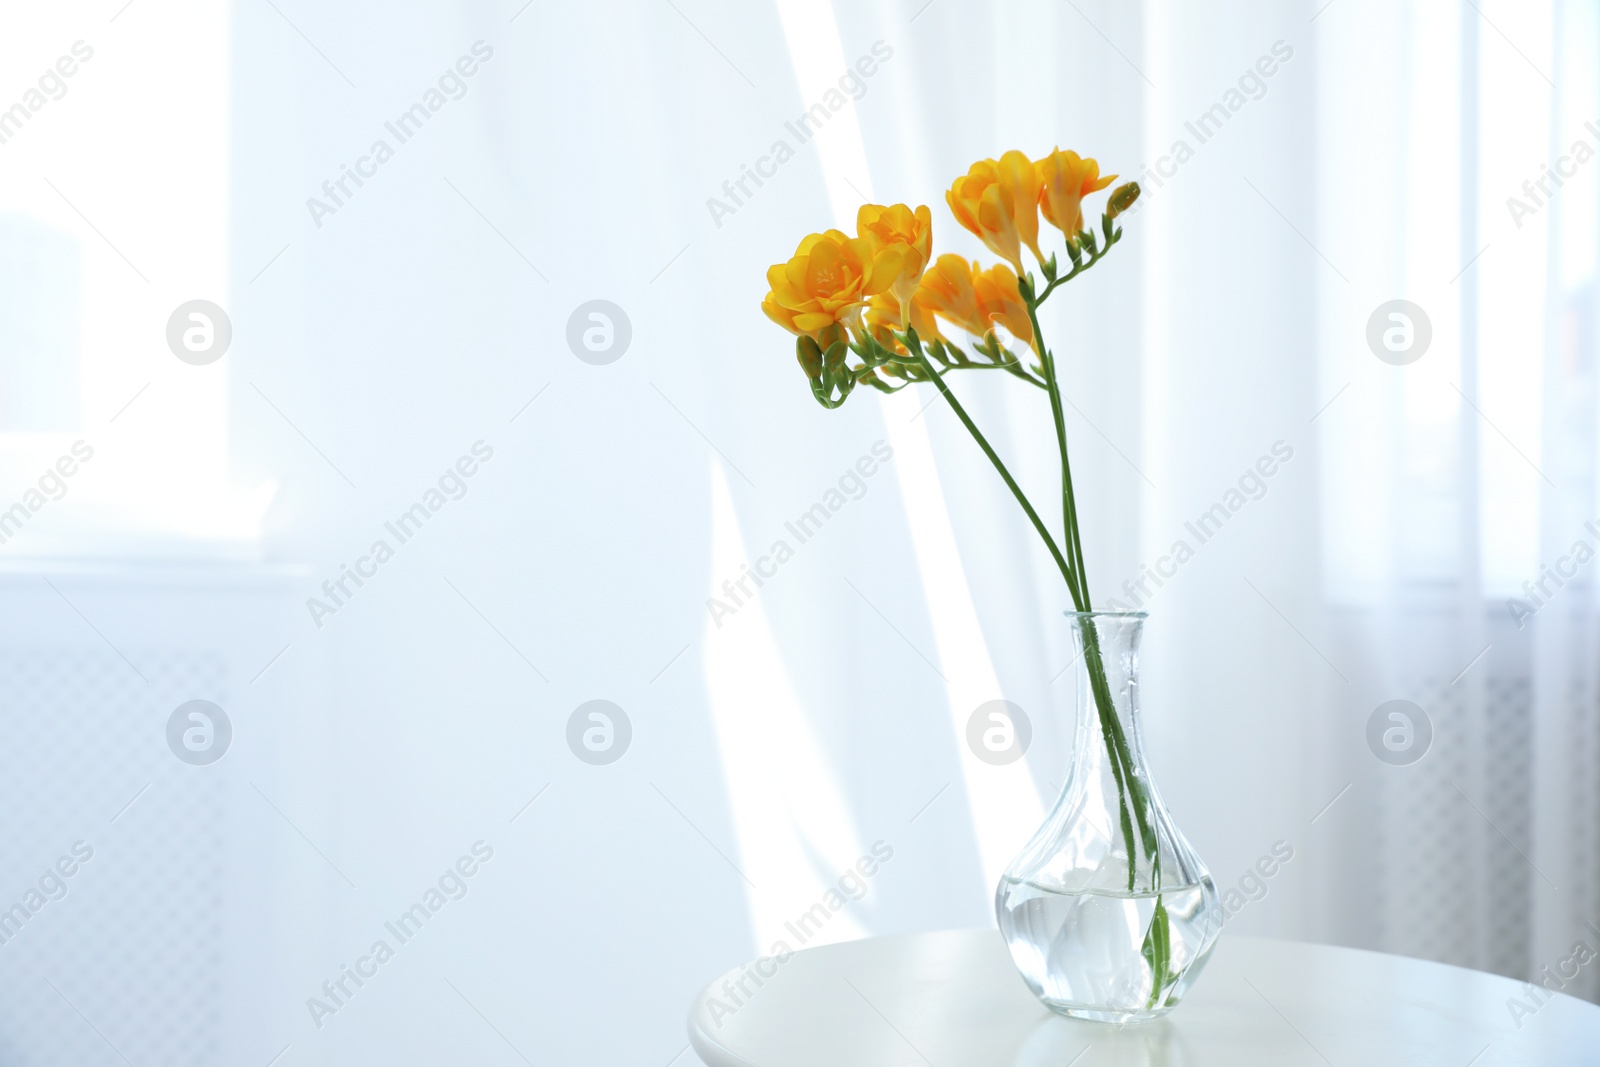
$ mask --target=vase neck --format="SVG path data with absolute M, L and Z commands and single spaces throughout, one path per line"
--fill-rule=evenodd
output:
M 1114 715 L 1136 763 L 1142 765 L 1143 760 L 1138 683 L 1138 656 L 1144 618 L 1143 613 L 1068 613 L 1076 680 L 1075 698 L 1078 758 L 1102 758 L 1107 740 L 1100 724 L 1106 708 Z

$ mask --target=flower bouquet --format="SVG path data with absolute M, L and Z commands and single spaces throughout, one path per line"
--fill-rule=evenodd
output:
M 1074 495 L 1058 365 L 1043 335 L 1038 311 L 1055 291 L 1098 264 L 1123 237 L 1117 220 L 1140 196 L 1134 182 L 1116 187 L 1107 199 L 1098 227 L 1084 227 L 1083 199 L 1110 186 L 1095 160 L 1057 149 L 1035 162 L 1018 150 L 975 163 L 945 194 L 954 219 L 1003 261 L 986 268 L 950 252 L 934 258 L 929 207 L 862 205 L 854 237 L 834 229 L 804 237 L 793 257 L 768 269 L 765 314 L 796 337 L 796 353 L 817 402 L 836 409 L 862 384 L 890 394 L 917 383 L 932 383 L 1011 491 L 1063 577 L 1074 609 L 1067 614 L 1078 666 L 1077 717 L 1072 767 L 1053 810 L 1003 876 L 995 894 L 998 921 L 1021 975 L 1041 1001 L 1065 1015 L 1117 1023 L 1152 1018 L 1171 1009 L 1197 976 L 1221 928 L 1222 912 L 1211 877 L 1167 815 L 1147 772 L 1138 720 L 1137 652 L 1143 614 L 1093 611 Z M 1047 394 L 1060 462 L 1061 537 L 1056 537 L 949 386 L 951 372 L 996 369 Z M 1040 248 L 1040 216 L 1064 236 L 1066 264 Z M 1024 267 L 1023 248 L 1033 256 L 1040 278 Z

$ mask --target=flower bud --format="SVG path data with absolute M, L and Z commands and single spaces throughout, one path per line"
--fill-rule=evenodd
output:
M 822 370 L 822 352 L 816 340 L 807 335 L 800 335 L 797 339 L 796 350 L 798 360 L 808 378 L 814 379 L 820 378 Z
M 815 336 L 820 350 L 825 354 L 837 348 L 843 349 L 849 342 L 849 335 L 842 324 L 835 322 L 818 331 Z
M 1139 197 L 1141 190 L 1136 182 L 1128 182 L 1115 189 L 1109 197 L 1105 214 L 1107 218 L 1114 219 L 1131 207 Z

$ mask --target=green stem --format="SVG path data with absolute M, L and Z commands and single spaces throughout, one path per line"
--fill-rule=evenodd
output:
M 1046 384 L 1034 377 L 1025 370 L 1011 364 L 984 363 L 973 361 L 973 362 L 953 364 L 949 369 L 954 370 L 987 369 L 996 369 L 1003 370 L 1041 389 L 1046 389 Z
M 1151 859 L 1157 882 L 1154 888 L 1159 889 L 1159 852 L 1148 810 L 1148 797 L 1143 784 L 1134 771 L 1135 766 L 1128 738 L 1115 712 L 1104 661 L 1092 620 L 1085 619 L 1084 627 L 1085 660 L 1115 776 L 1119 764 L 1145 851 Z M 1130 840 L 1130 892 L 1134 888 L 1132 866 L 1135 851 Z
M 1053 355 L 1044 341 L 1037 313 L 1038 303 L 1031 296 L 1031 283 L 1024 297 L 1050 401 L 1062 472 L 1062 497 L 1064 536 L 1068 552 L 1080 581 L 1080 588 L 1075 591 L 1074 600 L 1080 611 L 1092 611 L 1092 603 L 1087 585 L 1074 497 L 1072 486 L 1063 408 Z
M 1160 856 L 1149 792 L 1136 770 L 1129 740 L 1115 709 L 1099 639 L 1092 618 L 1081 618 L 1085 665 L 1119 801 L 1120 826 L 1128 858 L 1128 892 L 1136 891 L 1139 846 L 1151 863 L 1151 879 L 1157 902 L 1141 951 L 1152 972 L 1152 988 L 1147 1007 L 1154 1008 L 1171 982 L 1170 923 L 1161 898 Z M 1062 469 L 1062 506 L 1065 555 L 993 448 L 927 358 L 913 331 L 903 336 L 920 369 L 935 385 L 1001 476 L 1047 546 L 1061 573 L 1078 612 L 1092 612 L 1070 466 L 1063 408 L 1056 366 L 1044 338 L 1036 310 L 1055 288 L 1095 265 L 1121 236 L 1108 230 L 1106 244 L 1036 295 L 1029 278 L 1022 291 L 1051 408 Z M 1041 384 L 1024 373 L 1025 381 Z
M 1092 611 L 1092 601 L 1088 588 L 1072 480 L 1059 384 L 1054 358 L 1044 340 L 1037 309 L 1057 286 L 1090 268 L 1102 258 L 1120 235 L 1118 230 L 1108 244 L 1067 274 L 1050 283 L 1037 298 L 1033 297 L 1031 281 L 1023 295 L 1050 397 L 1062 468 L 1064 538 L 1081 586 L 1075 599 L 1082 611 Z M 1114 755 L 1113 770 L 1117 774 L 1116 760 L 1122 764 L 1120 777 L 1125 777 L 1136 800 L 1135 811 L 1148 852 L 1154 852 L 1153 835 L 1148 822 L 1142 787 L 1132 772 L 1133 763 L 1127 739 L 1114 712 L 1097 635 L 1091 623 L 1085 626 L 1085 658 L 1104 730 Z M 1130 841 L 1130 859 L 1134 856 Z
M 1114 709 L 1097 635 L 1091 620 L 1085 620 L 1083 628 L 1086 664 L 1120 797 L 1123 802 L 1122 821 L 1130 861 L 1129 890 L 1134 890 L 1136 850 L 1127 808 L 1131 805 L 1147 855 L 1157 855 L 1143 789 L 1135 774 L 1131 751 Z M 1044 340 L 1037 312 L 1038 302 L 1027 292 L 1024 298 L 1050 397 L 1062 469 L 1063 520 L 1068 553 L 1073 556 L 1074 570 L 1081 584 L 1073 594 L 1080 611 L 1093 611 L 1082 554 L 1082 544 L 1071 477 L 1064 416 L 1054 358 Z
M 1075 589 L 1076 585 L 1072 569 L 1052 536 L 1002 461 L 938 373 L 932 367 L 918 344 L 913 349 L 924 371 L 934 383 L 960 420 L 992 463 L 1044 541 L 1070 589 Z
M 1137 774 L 1128 738 L 1115 711 L 1097 633 L 1092 618 L 1082 619 L 1085 662 L 1112 773 L 1118 791 L 1120 826 L 1128 856 L 1128 891 L 1136 890 L 1138 850 L 1133 833 L 1137 823 L 1138 839 L 1150 861 L 1152 886 L 1157 894 L 1156 905 L 1142 951 L 1152 970 L 1152 988 L 1147 1007 L 1155 1007 L 1170 978 L 1170 927 L 1160 895 L 1161 884 L 1160 856 L 1147 789 Z M 1030 281 L 1022 291 L 1050 399 L 1062 470 L 1062 497 L 1064 541 L 1080 586 L 1072 592 L 1080 611 L 1092 611 L 1072 480 L 1058 375 L 1054 359 L 1045 342 L 1037 309 L 1056 287 L 1094 265 L 1115 242 L 1119 232 L 1104 247 L 1066 275 L 1051 282 L 1036 298 Z
M 1058 277 L 1049 283 L 1043 293 L 1038 294 L 1037 302 L 1042 304 L 1047 297 L 1058 287 L 1072 280 L 1098 263 L 1109 251 L 1111 247 L 1121 239 L 1122 233 L 1121 229 L 1115 229 L 1111 237 L 1103 247 L 1099 247 L 1090 253 L 1089 258 L 1078 263 L 1066 274 Z

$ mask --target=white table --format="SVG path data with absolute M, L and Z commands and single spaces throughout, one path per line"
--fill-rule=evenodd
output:
M 1516 1026 L 1506 1000 L 1526 996 L 1519 982 L 1426 961 L 1337 947 L 1224 935 L 1196 986 L 1173 1012 L 1154 1023 L 1123 1028 L 1057 1018 L 1034 999 L 1015 971 L 998 932 L 968 930 L 871 939 L 800 951 L 781 966 L 768 960 L 762 986 L 745 976 L 747 995 L 723 990 L 749 972 L 745 967 L 721 977 L 698 996 L 689 1014 L 690 1038 L 701 1059 L 712 1067 L 1193 1067 L 1386 1067 L 1390 1065 L 1586 1067 L 1600 1066 L 1600 1007 L 1558 994 Z

